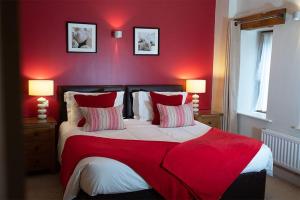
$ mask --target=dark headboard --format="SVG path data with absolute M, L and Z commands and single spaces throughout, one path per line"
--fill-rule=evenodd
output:
M 101 92 L 123 91 L 125 91 L 125 86 L 119 85 L 97 85 L 85 86 L 81 85 L 79 86 L 58 86 L 58 93 L 59 103 L 60 109 L 59 122 L 66 121 L 67 121 L 67 115 L 66 104 L 64 101 L 64 93 L 68 91 L 83 92 L 88 92 L 92 93 Z M 123 113 L 124 117 L 126 117 L 126 110 L 124 110 Z M 124 102 L 124 106 L 126 103 L 127 102 Z
M 182 85 L 129 85 L 127 86 L 126 87 L 126 91 L 125 96 L 126 100 L 125 101 L 127 105 L 125 106 L 127 110 L 127 117 L 129 118 L 133 118 L 134 114 L 133 113 L 132 107 L 133 101 L 132 93 L 134 92 L 141 91 L 149 91 L 168 92 L 176 92 L 183 91 L 183 89 Z
M 124 105 L 123 116 L 126 118 L 133 118 L 132 104 L 133 100 L 132 95 L 133 92 L 142 91 L 147 91 L 170 92 L 174 92 L 183 91 L 183 89 L 182 85 L 127 85 L 129 86 L 121 85 L 108 85 L 90 86 L 86 86 L 80 85 L 82 86 L 58 86 L 58 94 L 60 110 L 59 122 L 66 121 L 67 119 L 67 115 L 66 104 L 64 101 L 64 93 L 68 91 L 83 92 L 89 92 L 93 93 L 98 92 L 104 92 L 121 91 L 125 91 L 124 98 L 124 102 L 123 100 Z

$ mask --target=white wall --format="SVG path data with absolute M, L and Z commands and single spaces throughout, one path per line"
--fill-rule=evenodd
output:
M 267 11 L 278 8 L 287 8 L 289 12 L 293 12 L 300 9 L 300 0 L 229 0 L 236 3 L 235 9 L 235 13 L 231 14 L 236 17 L 241 16 L 243 16 L 257 13 Z
M 236 12 L 237 6 L 237 0 L 216 0 L 215 19 L 215 24 L 214 47 L 214 53 L 213 74 L 212 97 L 212 110 L 223 113 L 223 99 L 224 79 L 225 75 L 226 55 L 226 43 L 227 39 L 228 19 L 234 16 Z
M 269 95 L 268 108 L 267 117 L 273 121 L 268 127 L 300 137 L 300 131 L 296 132 L 289 127 L 294 126 L 298 126 L 300 121 L 300 50 L 300 21 L 294 21 L 290 20 L 285 25 L 276 27 L 274 30 L 273 49 L 271 63 Z
M 257 131 L 261 128 L 268 128 L 288 134 L 300 137 L 300 132 L 291 128 L 291 126 L 296 126 L 300 125 L 300 69 L 300 21 L 293 21 L 289 15 L 285 25 L 274 26 L 273 43 L 273 48 L 271 62 L 269 93 L 268 104 L 267 118 L 273 121 L 271 123 L 239 115 L 238 119 L 239 133 L 257 137 Z M 263 11 L 266 11 L 283 7 L 287 7 L 290 14 L 299 8 L 300 1 L 290 0 L 291 1 L 269 0 L 239 0 L 237 3 L 236 16 L 241 16 L 246 14 L 251 14 Z
M 273 49 L 271 61 L 270 84 L 269 93 L 267 118 L 271 119 L 272 123 L 242 115 L 238 115 L 238 124 L 240 133 L 260 139 L 261 128 L 268 128 L 298 137 L 300 137 L 300 130 L 291 129 L 291 126 L 300 125 L 300 21 L 291 21 L 290 16 L 285 25 L 275 26 L 273 34 Z M 287 8 L 290 14 L 295 11 L 300 9 L 300 0 L 230 0 L 226 0 L 225 4 L 223 0 L 217 0 L 215 40 L 214 75 L 214 80 L 224 80 L 221 73 L 224 72 L 226 49 L 223 43 L 226 39 L 226 32 L 224 32 L 224 15 L 227 14 L 227 18 L 246 16 L 247 15 L 271 10 L 281 8 Z M 222 81 L 217 84 L 213 83 L 219 87 L 213 87 L 213 101 L 212 105 L 213 109 L 218 107 L 222 112 L 222 102 L 218 101 L 218 97 L 223 96 Z M 295 183 L 300 180 L 299 176 L 287 172 L 282 173 L 275 169 L 275 174 L 289 181 Z M 216 28 L 221 24 L 222 28 Z M 216 70 L 220 73 L 215 73 Z
M 225 71 L 226 53 L 226 49 L 227 29 L 228 25 L 229 5 L 229 0 L 223 0 L 219 1 L 217 0 L 216 6 L 215 17 L 215 24 L 214 47 L 214 65 L 213 69 L 212 104 L 212 110 L 222 112 L 223 108 L 222 101 L 223 103 L 223 95 L 224 79 Z
M 267 117 L 272 123 L 239 115 L 238 119 L 239 133 L 257 137 L 257 130 L 264 128 L 268 128 L 300 137 L 300 131 L 291 128 L 291 126 L 300 126 L 300 86 L 299 82 L 300 78 L 299 74 L 300 66 L 300 21 L 293 21 L 288 14 L 286 25 L 275 26 L 273 37 L 273 50 L 271 63 L 270 82 L 269 97 Z M 228 18 L 242 16 L 282 8 L 287 8 L 289 14 L 300 9 L 300 0 L 221 0 L 217 0 L 216 8 L 215 27 L 215 44 L 214 61 L 212 109 L 218 111 L 222 112 L 223 90 L 226 56 L 226 40 L 227 22 Z

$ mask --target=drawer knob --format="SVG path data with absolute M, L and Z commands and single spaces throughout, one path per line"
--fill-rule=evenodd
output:
M 213 123 L 210 121 L 207 123 L 210 125 Z

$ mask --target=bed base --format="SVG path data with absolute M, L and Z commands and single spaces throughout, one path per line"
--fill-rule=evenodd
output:
M 247 200 L 263 200 L 265 195 L 266 172 L 267 171 L 263 170 L 259 172 L 254 172 L 242 174 L 238 177 L 235 181 L 227 190 L 223 195 L 222 200 L 242 200 L 240 199 Z M 151 189 L 152 190 L 144 190 L 136 192 L 113 194 L 99 195 L 92 197 L 87 194 L 81 190 L 78 196 L 74 200 L 163 200 L 160 194 Z

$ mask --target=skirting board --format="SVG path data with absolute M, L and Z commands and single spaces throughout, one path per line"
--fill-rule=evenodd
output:
M 299 175 L 288 170 L 279 166 L 275 165 L 274 164 L 273 172 L 274 176 L 275 176 L 286 181 L 299 187 L 300 187 L 300 175 Z

